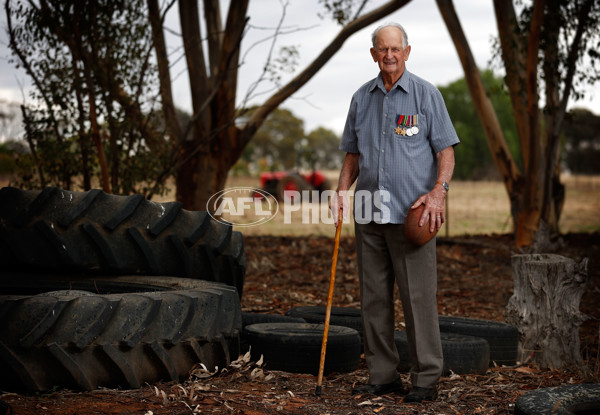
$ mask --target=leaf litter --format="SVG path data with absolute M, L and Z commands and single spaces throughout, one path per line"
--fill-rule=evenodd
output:
M 188 381 L 158 383 L 134 390 L 101 389 L 89 392 L 58 390 L 46 395 L 23 395 L 8 393 L 0 394 L 0 399 L 10 403 L 17 414 L 112 414 L 169 415 L 206 413 L 246 414 L 304 414 L 308 415 L 379 414 L 513 414 L 516 398 L 531 390 L 558 385 L 600 381 L 600 266 L 600 234 L 570 234 L 565 236 L 560 254 L 576 259 L 586 256 L 590 258 L 589 271 L 592 278 L 590 288 L 582 298 L 581 311 L 593 317 L 581 326 L 581 352 L 586 364 L 585 368 L 569 370 L 540 369 L 528 362 L 511 367 L 492 366 L 484 375 L 460 375 L 451 373 L 440 380 L 438 400 L 424 404 L 403 404 L 403 395 L 371 396 L 350 396 L 351 388 L 368 381 L 368 373 L 363 359 L 358 370 L 348 373 L 333 373 L 324 378 L 321 397 L 315 396 L 316 376 L 271 370 L 263 359 L 253 362 L 248 351 L 226 367 L 210 370 L 200 363 L 190 370 Z M 248 268 L 242 302 L 242 311 L 284 314 L 291 307 L 307 305 L 324 305 L 326 301 L 332 252 L 332 237 L 293 237 L 251 236 L 244 239 Z M 438 240 L 438 293 L 440 314 L 505 321 L 505 308 L 513 287 L 510 261 L 511 247 L 509 235 L 477 235 Z M 357 307 L 359 297 L 356 273 L 356 257 L 353 238 L 341 238 L 333 305 Z M 402 327 L 402 311 L 400 303 L 396 301 L 397 328 Z M 402 379 L 406 386 L 410 385 L 409 375 L 403 372 Z

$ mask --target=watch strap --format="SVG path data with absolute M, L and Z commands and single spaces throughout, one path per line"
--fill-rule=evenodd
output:
M 436 184 L 438 184 L 442 186 L 447 193 L 449 191 L 449 187 L 448 183 L 444 181 L 445 182 L 442 182 L 438 180 L 437 182 L 436 180 Z

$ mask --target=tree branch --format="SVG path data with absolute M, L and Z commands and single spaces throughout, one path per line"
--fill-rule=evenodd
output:
M 363 16 L 347 24 L 312 63 L 293 79 L 273 95 L 261 106 L 255 111 L 246 124 L 242 132 L 242 148 L 249 142 L 254 134 L 262 124 L 270 112 L 276 108 L 286 99 L 293 94 L 311 79 L 339 50 L 348 37 L 381 18 L 402 7 L 411 0 L 394 0 L 386 3 L 382 6 Z
M 227 121 L 220 118 L 222 113 L 226 118 L 235 113 L 235 100 L 236 96 L 240 49 L 241 42 L 248 19 L 246 15 L 249 1 L 247 0 L 238 0 L 240 1 L 230 3 L 221 50 L 220 60 L 218 70 L 218 77 L 223 81 L 219 88 L 217 95 L 217 104 L 219 107 L 219 115 L 216 116 L 222 123 Z
M 147 0 L 149 19 L 151 25 L 159 75 L 160 91 L 162 103 L 163 113 L 169 136 L 173 139 L 179 139 L 181 136 L 181 128 L 177 119 L 172 93 L 168 59 L 162 26 L 162 20 L 158 3 L 158 0 Z
M 52 123 L 53 130 L 58 140 L 62 138 L 59 132 L 58 123 L 52 110 L 53 105 L 51 99 L 47 96 L 46 92 L 42 86 L 42 83 L 35 73 L 30 63 L 26 58 L 26 54 L 18 47 L 12 22 L 12 14 L 10 6 L 10 0 L 7 0 L 5 4 L 5 10 L 7 21 L 7 31 L 9 35 L 9 48 L 16 54 L 28 75 L 31 77 L 38 90 L 42 96 L 42 98 L 48 110 Z
M 245 108 L 253 95 L 252 95 L 256 89 L 265 79 L 268 72 L 268 68 L 271 61 L 278 36 L 281 32 L 282 27 L 286 16 L 286 11 L 289 3 L 285 3 L 282 5 L 283 9 L 274 33 L 275 33 L 271 38 L 271 42 L 263 68 L 261 73 L 258 77 L 249 87 L 244 98 L 241 103 L 240 107 Z M 252 49 L 252 45 L 249 49 Z M 246 54 L 249 52 L 247 50 Z
M 208 45 L 209 61 L 210 69 L 209 71 L 211 78 L 216 77 L 218 73 L 221 48 L 224 35 L 221 21 L 220 0 L 204 0 L 204 8 Z
M 526 66 L 527 111 L 530 122 L 529 123 L 528 146 L 530 150 L 527 161 L 524 160 L 526 168 L 524 173 L 532 180 L 538 179 L 540 185 L 543 181 L 541 172 L 545 170 L 541 164 L 544 163 L 542 147 L 542 140 L 540 140 L 541 128 L 540 124 L 539 109 L 538 78 L 539 50 L 542 26 L 544 21 L 545 0 L 535 0 L 528 39 Z M 537 197 L 536 192 L 529 193 L 532 200 Z M 531 189 L 540 189 L 538 185 Z
M 512 0 L 494 0 L 494 5 L 495 13 L 506 76 L 505 80 L 508 87 L 521 145 L 522 157 L 526 168 L 530 151 L 528 138 L 529 130 L 529 119 L 527 113 L 527 105 L 526 96 L 524 95 L 526 74 L 525 69 L 525 50 L 523 50 L 523 41 L 519 31 L 517 19 Z
M 194 118 L 190 123 L 194 125 L 198 136 L 203 135 L 209 124 L 211 113 L 209 110 L 201 110 L 202 104 L 209 92 L 209 85 L 200 30 L 197 2 L 193 1 L 179 1 L 179 12 L 185 55 L 187 63 Z M 206 15 L 207 26 L 211 27 L 217 24 L 208 20 L 210 16 Z M 187 132 L 191 127 L 186 125 L 186 133 L 178 140 L 183 140 L 187 139 Z
M 595 0 L 587 0 L 579 12 L 577 30 L 570 47 L 568 57 L 566 61 L 568 64 L 567 69 L 567 73 L 564 80 L 563 94 L 561 99 L 559 111 L 562 115 L 560 118 L 560 122 L 555 123 L 553 133 L 558 136 L 562 127 L 562 123 L 572 89 L 574 77 L 581 48 L 582 39 L 590 17 L 590 12 Z

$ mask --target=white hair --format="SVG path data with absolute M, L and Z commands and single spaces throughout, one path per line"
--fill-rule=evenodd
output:
M 405 48 L 408 46 L 408 38 L 405 30 L 401 24 L 393 22 L 389 22 L 382 25 L 376 28 L 373 32 L 371 38 L 372 36 L 372 43 L 374 48 L 377 47 L 377 36 L 381 29 L 385 28 L 386 27 L 393 27 L 397 28 L 401 31 L 402 35 L 402 47 Z

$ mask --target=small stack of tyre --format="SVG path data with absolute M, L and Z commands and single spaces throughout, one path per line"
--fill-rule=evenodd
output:
M 262 354 L 268 368 L 303 373 L 317 373 L 319 366 L 322 339 L 326 308 L 321 306 L 305 306 L 289 309 L 285 316 L 278 315 L 243 313 L 242 345 L 246 348 L 250 347 L 253 358 L 259 358 Z M 439 321 L 444 360 L 444 374 L 484 374 L 492 365 L 511 366 L 516 364 L 519 336 L 517 327 L 497 321 L 447 316 L 440 316 Z M 354 370 L 358 368 L 363 347 L 362 339 L 363 331 L 360 309 L 348 307 L 332 307 L 331 311 L 324 372 L 342 372 Z M 395 343 L 400 359 L 399 372 L 408 372 L 410 368 L 410 360 L 406 331 L 395 331 Z
M 96 189 L 85 192 L 77 192 L 48 187 L 41 191 L 29 191 L 6 187 L 0 190 L 0 389 L 42 391 L 58 387 L 87 390 L 103 387 L 137 388 L 147 383 L 187 379 L 192 366 L 201 362 L 210 370 L 225 366 L 239 355 L 242 323 L 240 302 L 245 272 L 245 257 L 242 234 L 214 220 L 206 212 L 183 210 L 179 202 L 155 203 L 139 195 L 126 196 L 110 195 Z

